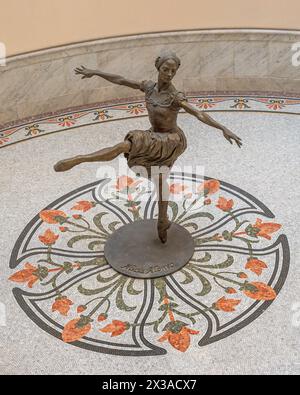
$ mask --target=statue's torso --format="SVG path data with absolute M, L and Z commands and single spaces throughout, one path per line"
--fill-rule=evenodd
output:
M 148 111 L 150 123 L 151 123 L 153 131 L 159 133 L 169 133 L 177 130 L 177 116 L 181 106 L 178 105 L 177 96 L 179 92 L 171 85 L 167 91 L 158 91 L 156 83 L 150 81 L 146 81 L 144 90 L 146 101 L 146 106 Z

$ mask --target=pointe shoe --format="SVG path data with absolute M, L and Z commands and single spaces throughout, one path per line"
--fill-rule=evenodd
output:
M 165 221 L 158 221 L 158 228 L 157 226 L 159 238 L 164 245 L 167 241 L 167 232 L 170 227 L 172 223 L 168 219 Z
M 69 159 L 58 161 L 54 166 L 54 170 L 57 172 L 63 172 L 69 170 L 80 163 L 81 163 L 78 157 L 77 157 Z

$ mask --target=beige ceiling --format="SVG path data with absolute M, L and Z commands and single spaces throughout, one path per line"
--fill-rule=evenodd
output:
M 209 28 L 264 28 L 287 29 L 300 29 L 300 0 L 294 0 L 142 0 L 0 0 L 0 41 L 6 45 L 7 54 L 10 55 L 65 44 L 111 36 L 160 31 Z

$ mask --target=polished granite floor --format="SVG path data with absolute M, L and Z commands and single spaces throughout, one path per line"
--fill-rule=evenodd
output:
M 196 249 L 193 259 L 181 272 L 154 281 L 134 280 L 119 275 L 107 266 L 103 256 L 103 241 L 119 226 L 143 218 L 155 218 L 156 207 L 143 188 L 143 183 L 132 186 L 131 197 L 115 187 L 123 174 L 117 173 L 110 184 L 110 193 L 120 193 L 123 200 L 113 201 L 99 198 L 104 192 L 103 169 L 96 163 L 81 165 L 69 172 L 57 174 L 52 169 L 53 164 L 63 158 L 82 153 L 88 153 L 122 140 L 129 129 L 147 129 L 149 125 L 142 103 L 122 103 L 112 108 L 90 108 L 41 119 L 2 131 L 2 145 L 0 151 L 2 170 L 0 193 L 3 208 L 0 215 L 2 234 L 0 242 L 1 266 L 1 373 L 16 374 L 145 374 L 299 374 L 300 295 L 299 291 L 300 271 L 297 263 L 299 244 L 295 227 L 299 220 L 299 103 L 288 98 L 280 98 L 279 104 L 257 96 L 246 102 L 237 97 L 215 101 L 194 97 L 194 103 L 205 107 L 214 118 L 231 129 L 243 139 L 244 145 L 242 149 L 229 145 L 220 133 L 184 113 L 179 115 L 179 123 L 188 138 L 188 148 L 178 160 L 169 184 L 185 186 L 183 197 L 174 196 L 175 203 L 170 208 L 170 215 L 188 229 L 195 241 Z M 207 193 L 204 208 L 199 201 L 190 211 L 191 193 L 197 193 L 205 181 L 215 186 Z M 117 172 L 119 164 L 117 159 L 110 163 Z

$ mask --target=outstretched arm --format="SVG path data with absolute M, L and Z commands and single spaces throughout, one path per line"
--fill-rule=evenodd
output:
M 241 139 L 227 128 L 216 121 L 203 111 L 199 111 L 196 109 L 186 101 L 185 100 L 180 102 L 180 106 L 188 113 L 195 116 L 197 119 L 204 123 L 208 125 L 216 128 L 222 131 L 225 138 L 232 144 L 232 140 L 236 142 L 237 145 L 241 148 L 242 144 Z
M 134 89 L 140 89 L 140 82 L 129 80 L 121 76 L 107 73 L 95 70 L 84 68 L 86 67 L 82 66 L 75 69 L 75 73 L 78 74 L 82 75 L 82 79 L 94 77 L 92 76 L 98 76 L 103 78 L 115 84 L 127 86 Z

